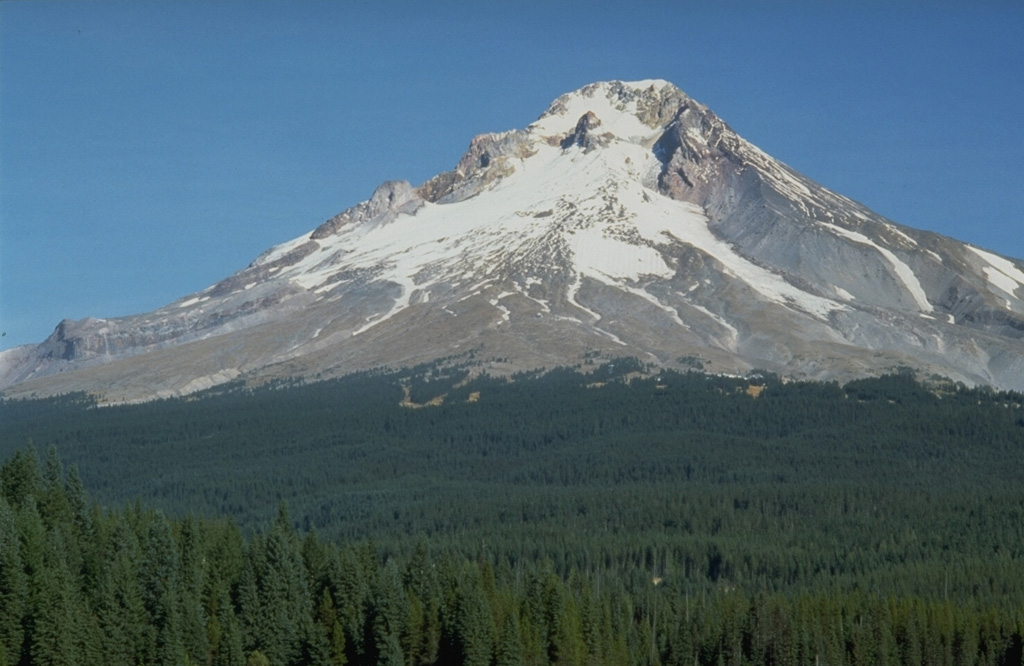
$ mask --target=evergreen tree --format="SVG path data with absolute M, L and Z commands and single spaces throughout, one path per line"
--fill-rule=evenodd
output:
M 65 487 L 65 492 L 78 535 L 85 536 L 91 534 L 92 522 L 85 490 L 81 480 L 77 465 L 71 465 L 66 476 Z
M 375 588 L 372 593 L 369 613 L 370 633 L 367 641 L 373 646 L 378 664 L 404 664 L 405 656 L 402 646 L 402 638 L 406 631 L 406 620 L 409 614 L 408 600 L 399 569 L 394 560 L 389 560 L 381 570 Z
M 240 606 L 249 644 L 255 646 L 271 663 L 286 665 L 298 662 L 304 650 L 304 642 L 315 640 L 312 628 L 312 606 L 307 585 L 307 577 L 298 543 L 285 508 L 281 506 L 277 519 L 264 539 L 253 539 L 248 552 L 239 590 Z
M 204 663 L 208 660 L 210 649 L 207 631 L 207 620 L 202 598 L 206 583 L 206 573 L 199 529 L 194 518 L 186 517 L 180 522 L 180 570 L 179 577 L 181 584 L 181 626 L 183 646 L 193 663 Z
M 441 602 L 436 573 L 424 539 L 419 537 L 406 567 L 403 580 L 408 596 L 408 613 L 402 643 L 408 665 L 417 666 L 436 663 L 441 636 L 441 625 L 439 609 Z
M 47 451 L 45 462 L 43 485 L 41 496 L 38 500 L 38 508 L 46 526 L 69 525 L 72 521 L 72 508 L 67 496 L 63 468 L 55 447 L 51 445 Z M 78 544 L 76 542 L 68 545 L 77 548 Z
M 250 652 L 246 660 L 246 666 L 272 666 L 272 661 L 259 650 L 257 649 Z
M 210 640 L 213 651 L 212 666 L 245 666 L 246 662 L 241 625 L 237 618 L 226 587 L 221 586 L 218 590 L 217 614 L 211 620 L 216 622 L 217 630 L 216 640 Z
M 139 569 L 140 554 L 135 534 L 124 519 L 119 519 L 114 527 L 109 553 L 104 563 L 99 586 L 97 602 L 97 611 L 99 626 L 102 632 L 101 647 L 103 663 L 113 666 L 134 666 L 146 658 L 147 613 L 139 583 L 141 576 Z
M 347 655 L 345 635 L 337 614 L 329 587 L 324 587 L 321 593 L 321 597 L 316 616 L 317 622 L 327 641 L 329 652 L 329 663 L 333 666 L 344 666 L 347 662 Z
M 21 545 L 13 511 L 4 496 L 0 494 L 0 645 L 3 651 L 0 666 L 13 666 L 19 662 L 21 648 L 24 641 L 24 625 L 28 608 L 26 602 L 29 590 L 28 581 L 24 571 L 21 553 Z
M 365 572 L 364 567 L 369 566 L 376 568 L 376 562 L 360 558 L 352 548 L 345 548 L 340 551 L 330 567 L 328 575 L 338 623 L 343 629 L 348 663 L 357 663 L 363 660 L 368 651 L 366 643 L 367 610 L 370 604 L 370 580 L 376 577 L 373 572 Z
M 43 567 L 36 571 L 32 581 L 33 590 L 29 642 L 29 652 L 32 664 L 40 666 L 76 666 L 83 663 L 84 641 L 79 632 L 85 612 L 77 593 L 77 585 L 65 559 L 66 540 L 61 530 L 57 528 L 48 535 L 46 555 Z
M 150 523 L 142 549 L 144 554 L 140 570 L 142 598 L 149 620 L 149 631 L 146 662 L 169 666 L 185 663 L 186 654 L 182 638 L 181 603 L 181 581 L 179 573 L 179 555 L 166 517 L 162 514 L 157 514 Z
M 479 568 L 468 563 L 463 568 L 459 580 L 455 612 L 455 643 L 461 657 L 461 662 L 467 666 L 490 666 L 494 650 L 495 634 L 493 615 L 490 608 L 488 598 L 484 591 Z
M 34 448 L 31 444 L 24 449 L 20 449 L 0 467 L 0 491 L 6 498 L 11 507 L 16 510 L 21 508 L 29 497 L 38 498 L 43 488 L 42 476 L 40 470 L 38 456 Z
M 496 652 L 496 666 L 524 666 L 523 649 L 517 612 L 512 612 L 507 615 L 504 623 Z

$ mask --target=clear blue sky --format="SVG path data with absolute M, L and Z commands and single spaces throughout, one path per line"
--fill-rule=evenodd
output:
M 147 311 L 211 284 L 243 267 L 268 247 L 308 232 L 330 216 L 364 199 L 386 178 L 419 182 L 453 167 L 475 133 L 525 127 L 558 95 L 597 80 L 665 78 L 712 108 L 741 135 L 810 177 L 904 225 L 933 230 L 1018 258 L 1024 253 L 1024 2 L 894 3 L 808 1 L 740 3 L 694 2 L 297 2 L 0 2 L 0 330 L 0 348 L 43 340 L 62 318 L 111 317 Z

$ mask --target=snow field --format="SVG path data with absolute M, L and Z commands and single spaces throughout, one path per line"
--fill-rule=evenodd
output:
M 968 245 L 969 250 L 986 262 L 987 266 L 982 269 L 990 285 L 1003 292 L 1012 296 L 1017 296 L 1017 291 L 1024 283 L 1024 272 L 1010 261 L 1002 257 L 975 247 Z M 1007 302 L 1007 308 L 1013 307 L 1011 303 Z
M 643 176 L 660 165 L 650 149 L 642 144 L 657 133 L 635 118 L 635 102 L 624 104 L 609 99 L 605 88 L 598 88 L 591 97 L 576 95 L 566 98 L 566 111 L 542 118 L 528 128 L 533 140 L 530 157 L 508 160 L 513 172 L 491 184 L 477 196 L 450 204 L 426 203 L 413 214 L 403 214 L 384 225 L 352 225 L 319 242 L 320 248 L 279 274 L 304 288 L 323 292 L 341 283 L 338 273 L 354 271 L 403 286 L 403 292 L 390 309 L 354 332 L 356 336 L 408 307 L 412 292 L 443 280 L 451 282 L 468 272 L 488 276 L 502 257 L 523 257 L 543 243 L 561 242 L 571 255 L 569 300 L 598 322 L 602 316 L 578 303 L 577 297 L 585 277 L 628 291 L 663 309 L 680 326 L 687 327 L 673 307 L 661 302 L 639 285 L 645 276 L 670 279 L 676 271 L 657 248 L 672 239 L 697 247 L 724 265 L 729 273 L 770 301 L 823 318 L 847 305 L 803 291 L 777 275 L 748 261 L 710 231 L 707 219 L 698 207 L 669 199 L 643 186 Z M 592 110 L 602 122 L 595 132 L 613 132 L 617 137 L 606 147 L 586 152 L 576 146 L 565 151 L 546 142 L 549 135 L 563 136 L 573 130 L 579 117 Z M 889 252 L 887 256 L 922 307 L 930 307 L 911 271 Z M 272 261 L 307 241 L 308 235 L 271 249 L 260 261 Z M 792 188 L 806 190 L 796 179 L 787 179 Z M 430 274 L 432 279 L 417 281 L 413 276 Z M 659 82 L 633 84 L 640 89 Z

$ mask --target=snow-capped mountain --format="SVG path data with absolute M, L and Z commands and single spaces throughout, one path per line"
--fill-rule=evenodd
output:
M 595 83 L 561 97 L 527 129 L 477 136 L 455 169 L 416 187 L 406 182 L 385 182 L 365 201 L 327 221 L 310 233 L 270 249 L 245 269 L 206 289 L 151 313 L 110 320 L 63 321 L 41 345 L 12 349 L 0 356 L 0 382 L 8 396 L 87 390 L 121 401 L 187 393 L 238 378 L 327 377 L 379 366 L 399 366 L 454 356 L 493 373 L 580 363 L 586 357 L 634 356 L 657 365 L 736 373 L 761 368 L 803 378 L 845 378 L 907 368 L 960 381 L 1024 390 L 1024 263 L 932 233 L 902 227 L 804 177 L 738 136 L 710 110 L 665 81 Z

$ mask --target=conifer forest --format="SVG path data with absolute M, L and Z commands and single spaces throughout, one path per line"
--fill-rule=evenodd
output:
M 363 373 L 311 384 L 272 383 L 259 387 L 228 386 L 190 397 L 119 406 L 100 406 L 87 395 L 0 403 L 0 665 L 159 665 L 615 666 L 910 665 L 1019 666 L 1024 656 L 1024 396 L 931 379 L 923 383 L 907 371 L 841 384 L 786 381 L 766 372 L 739 377 L 651 370 L 632 358 L 498 378 L 448 364 Z

